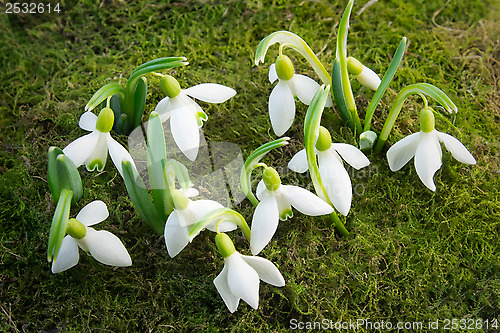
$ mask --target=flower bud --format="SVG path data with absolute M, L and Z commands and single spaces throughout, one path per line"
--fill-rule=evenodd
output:
M 97 119 L 96 124 L 96 129 L 102 133 L 106 133 L 110 132 L 113 127 L 114 121 L 114 113 L 112 109 L 108 107 L 104 107 L 100 112 Z
M 175 97 L 180 93 L 181 89 L 179 84 L 177 80 L 173 77 L 169 75 L 164 75 L 160 80 L 160 87 L 164 94 L 170 98 L 174 98 Z
M 377 135 L 375 132 L 371 131 L 364 131 L 360 136 L 359 144 L 360 150 L 364 151 L 368 151 L 371 150 L 375 143 L 377 139 Z
M 175 209 L 179 210 L 183 210 L 184 209 L 188 206 L 189 202 L 189 200 L 182 191 L 175 189 L 172 193 L 172 198 L 174 203 Z
M 285 55 L 281 55 L 279 56 L 278 56 L 275 63 L 276 67 L 276 71 L 279 79 L 284 80 L 290 80 L 294 75 L 294 68 L 292 63 L 289 57 Z
M 319 134 L 318 139 L 316 143 L 316 148 L 320 151 L 324 151 L 328 150 L 331 146 L 332 142 L 331 136 L 329 132 L 325 127 L 321 126 L 319 128 Z
M 423 108 L 420 114 L 420 127 L 421 131 L 426 133 L 431 132 L 434 130 L 435 126 L 435 120 L 434 116 L 433 111 L 430 107 Z
M 347 60 L 347 69 L 350 74 L 357 75 L 361 74 L 363 67 L 362 63 L 360 62 L 356 59 L 352 57 L 348 57 Z
M 269 191 L 275 191 L 280 187 L 281 183 L 281 181 L 279 175 L 275 169 L 271 167 L 267 168 L 265 168 L 262 175 L 263 177 L 263 181 L 266 187 Z
M 220 233 L 215 236 L 215 242 L 218 250 L 223 257 L 226 258 L 233 254 L 236 251 L 234 245 L 232 241 L 228 235 L 224 233 Z
M 66 230 L 67 234 L 76 239 L 81 239 L 85 237 L 86 233 L 86 227 L 79 221 L 73 218 L 72 218 L 68 220 L 67 228 Z
M 350 56 L 347 61 L 347 68 L 349 73 L 353 74 L 356 79 L 364 86 L 368 88 L 373 90 L 377 90 L 381 82 L 380 77 L 372 70 L 364 65 L 356 59 Z

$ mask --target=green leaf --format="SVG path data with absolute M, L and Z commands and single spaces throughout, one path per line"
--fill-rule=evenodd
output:
M 338 58 L 334 61 L 332 76 L 332 82 L 331 89 L 339 114 L 342 119 L 353 131 L 355 127 L 350 114 L 347 108 L 342 87 L 342 85 L 338 83 L 342 82 L 341 74 L 340 69 L 340 64 Z
M 60 193 L 57 204 L 55 212 L 53 218 L 49 235 L 48 249 L 47 256 L 47 260 L 50 262 L 57 259 L 58 253 L 65 235 L 68 222 L 70 209 L 73 196 L 73 192 L 71 190 L 63 189 Z
M 206 226 L 215 221 L 220 222 L 227 221 L 235 223 L 242 231 L 247 240 L 250 242 L 251 231 L 243 216 L 237 212 L 231 209 L 227 208 L 220 208 L 212 211 L 208 213 L 203 216 L 190 228 L 188 236 L 190 243 Z
M 153 203 L 152 202 L 148 192 L 142 179 L 133 165 L 128 161 L 123 161 L 122 166 L 123 176 L 126 188 L 132 203 L 140 215 L 145 221 L 157 234 L 162 235 L 164 232 L 165 220 L 161 219 Z
M 81 197 L 83 193 L 81 178 L 77 169 L 73 162 L 66 156 L 60 148 L 54 147 L 50 147 L 48 153 L 48 167 L 47 176 L 50 190 L 54 201 L 58 202 L 60 194 L 62 190 L 71 190 L 73 193 L 73 202 L 77 202 Z
M 382 97 L 389 85 L 391 83 L 396 72 L 399 67 L 404 55 L 404 53 L 406 46 L 406 37 L 403 37 L 393 57 L 388 69 L 367 108 L 364 123 L 364 132 L 369 131 L 371 127 L 371 121 L 375 110 Z
M 134 103 L 133 116 L 129 119 L 131 119 L 131 125 L 133 129 L 139 126 L 143 115 L 146 102 L 147 92 L 147 81 L 145 77 L 141 77 L 138 81 L 134 93 Z
M 57 166 L 56 160 L 59 155 L 63 154 L 63 152 L 60 148 L 56 147 L 50 147 L 48 151 L 48 162 L 47 177 L 50 191 L 55 202 L 59 201 L 59 196 L 62 189 L 63 188 L 58 175 Z
M 186 189 L 193 186 L 193 184 L 190 179 L 188 170 L 184 165 L 176 160 L 172 159 L 168 160 L 165 169 L 165 176 L 167 180 L 170 187 L 175 188 L 175 180 L 177 179 L 178 183 L 182 189 Z
M 255 55 L 255 64 L 259 66 L 259 62 L 264 63 L 265 56 L 269 47 L 275 43 L 279 43 L 294 50 L 299 53 L 308 61 L 325 85 L 331 83 L 331 78 L 328 72 L 305 41 L 297 35 L 287 31 L 278 31 L 269 35 L 262 40 L 257 47 Z
M 252 203 L 255 206 L 257 206 L 259 202 L 253 193 L 251 189 L 251 174 L 254 168 L 267 153 L 273 149 L 283 146 L 288 144 L 289 137 L 284 137 L 267 143 L 261 146 L 251 153 L 245 162 L 240 174 L 240 183 L 242 190 L 247 197 Z
M 127 87 L 126 89 L 127 93 L 135 91 L 135 87 L 137 84 L 137 80 L 142 76 L 149 73 L 166 69 L 173 68 L 189 64 L 182 60 L 186 58 L 182 58 L 176 57 L 178 58 L 162 58 L 166 60 L 155 63 L 147 65 L 133 71 L 127 82 Z M 179 60 L 171 60 L 173 59 L 181 59 Z
M 187 58 L 183 57 L 163 57 L 165 58 L 160 58 L 149 61 L 145 63 L 144 63 L 133 70 L 131 74 L 133 74 L 146 68 L 166 63 L 176 62 L 176 63 L 180 62 L 184 62 L 187 66 Z
M 124 99 L 126 94 L 124 89 L 117 83 L 109 83 L 98 90 L 91 98 L 85 107 L 85 111 L 92 111 L 95 107 L 99 105 L 109 97 L 115 95 L 119 95 L 120 99 Z
M 162 122 L 160 118 L 156 112 L 152 112 L 147 123 L 147 161 L 150 186 L 154 204 L 158 213 L 164 221 L 173 210 L 173 204 L 170 192 L 164 171 L 167 163 L 167 159 L 165 141 Z

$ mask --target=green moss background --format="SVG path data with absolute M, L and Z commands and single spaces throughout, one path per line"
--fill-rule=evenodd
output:
M 205 232 L 174 259 L 168 258 L 163 237 L 153 234 L 131 205 L 122 180 L 110 160 L 101 174 L 81 170 L 85 194 L 72 215 L 91 200 L 104 200 L 111 214 L 99 227 L 119 235 L 132 256 L 132 268 L 110 268 L 81 253 L 78 266 L 54 276 L 46 259 L 48 233 L 55 205 L 49 193 L 46 175 L 48 147 L 63 147 L 86 132 L 78 128 L 78 119 L 91 95 L 107 82 L 123 82 L 136 66 L 158 57 L 186 56 L 191 65 L 171 71 L 184 88 L 203 82 L 216 82 L 235 88 L 239 94 L 221 105 L 200 103 L 210 118 L 203 127 L 208 142 L 232 142 L 240 146 L 245 157 L 258 146 L 274 139 L 267 111 L 267 100 L 272 87 L 266 76 L 278 49 L 272 47 L 263 66 L 254 66 L 253 57 L 258 41 L 276 30 L 289 30 L 303 37 L 328 69 L 332 67 L 337 27 L 347 1 L 100 1 L 61 1 L 61 13 L 24 19 L 0 13 L 0 200 L 0 330 L 7 332 L 103 332 L 286 331 L 292 321 L 346 321 L 369 317 L 373 321 L 431 321 L 449 319 L 500 319 L 500 206 L 499 202 L 500 30 L 498 1 L 448 0 L 383 0 L 366 7 L 368 0 L 355 1 L 348 41 L 349 53 L 383 75 L 401 37 L 407 36 L 409 47 L 401 67 L 375 114 L 373 128 L 380 131 L 395 95 L 406 85 L 426 81 L 444 90 L 459 108 L 458 115 L 436 115 L 437 129 L 459 138 L 477 159 L 477 166 L 462 165 L 444 151 L 443 165 L 434 178 L 438 190 L 432 193 L 420 182 L 412 162 L 397 173 L 390 172 L 385 155 L 369 156 L 372 163 L 365 171 L 350 170 L 357 191 L 346 224 L 352 235 L 348 238 L 337 237 L 327 219 L 307 217 L 297 212 L 292 220 L 280 223 L 277 234 L 261 255 L 277 264 L 287 283 L 282 289 L 261 283 L 259 309 L 253 310 L 243 301 L 234 315 L 229 313 L 212 282 L 222 268 L 223 262 L 215 247 L 212 234 Z M 283 167 L 302 146 L 304 105 L 298 105 L 295 124 L 288 133 L 293 143 L 267 158 L 266 163 Z M 408 100 L 388 141 L 388 146 L 418 129 L 419 99 Z M 333 111 L 326 111 L 323 120 L 337 142 L 356 143 Z M 361 118 L 373 93 L 352 82 Z M 151 76 L 146 111 L 151 112 L 161 97 L 157 78 Z M 299 54 L 288 52 L 298 72 L 318 78 Z M 284 181 L 307 185 L 310 181 L 282 168 Z M 250 223 L 253 210 L 247 200 L 237 208 Z M 240 234 L 233 233 L 238 250 L 249 255 L 248 246 Z M 126 145 L 127 137 L 118 139 Z

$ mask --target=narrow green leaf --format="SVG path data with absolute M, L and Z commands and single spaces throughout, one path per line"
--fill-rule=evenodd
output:
M 85 107 L 85 111 L 92 111 L 95 107 L 99 105 L 109 97 L 114 95 L 118 95 L 123 100 L 125 96 L 125 90 L 117 83 L 109 83 L 99 89 L 91 98 Z
M 126 188 L 132 203 L 138 212 L 145 221 L 157 234 L 162 235 L 164 232 L 165 220 L 161 219 L 153 203 L 152 202 L 148 192 L 142 179 L 133 165 L 128 161 L 123 161 L 122 164 L 123 176 Z
M 133 72 L 129 78 L 127 82 L 127 86 L 126 91 L 129 92 L 135 91 L 135 87 L 139 78 L 144 75 L 152 72 L 181 66 L 189 64 L 187 62 L 179 60 L 180 61 L 172 61 L 155 63 L 141 68 Z
M 75 203 L 79 201 L 82 196 L 83 192 L 82 181 L 79 173 L 76 167 L 69 157 L 61 153 L 56 159 L 56 166 L 60 184 L 61 184 L 62 189 L 72 190 L 73 194 L 73 202 Z
M 241 187 L 243 192 L 252 203 L 255 206 L 257 206 L 259 202 L 253 193 L 251 189 L 251 174 L 254 168 L 267 153 L 273 149 L 283 146 L 288 144 L 289 137 L 284 137 L 267 143 L 261 146 L 251 153 L 245 162 L 240 174 L 240 181 Z
M 322 81 L 326 84 L 330 84 L 331 78 L 328 72 L 306 42 L 300 37 L 288 31 L 278 31 L 269 35 L 262 40 L 257 47 L 255 55 L 255 64 L 259 66 L 259 62 L 264 63 L 265 56 L 269 47 L 275 43 L 279 43 L 291 48 L 302 55 L 310 64 Z
M 63 187 L 59 180 L 59 177 L 57 169 L 57 165 L 56 160 L 59 155 L 63 154 L 63 152 L 60 148 L 56 147 L 50 147 L 48 151 L 48 162 L 47 177 L 50 191 L 55 202 L 58 202 L 60 193 Z
M 149 61 L 137 67 L 133 70 L 131 74 L 133 74 L 145 68 L 162 64 L 166 63 L 177 62 L 186 62 L 187 65 L 187 58 L 183 57 L 163 57 L 165 58 L 160 58 Z
M 404 53 L 406 46 L 406 37 L 403 37 L 394 55 L 386 73 L 385 74 L 380 84 L 368 106 L 366 112 L 364 123 L 364 132 L 369 131 L 371 127 L 371 121 L 375 110 L 382 97 L 389 85 L 391 83 L 396 72 L 399 67 L 404 55 Z
M 334 62 L 332 74 L 332 82 L 331 89 L 333 97 L 341 118 L 350 128 L 354 130 L 355 128 L 354 124 L 351 118 L 351 116 L 347 108 L 341 83 L 342 81 L 340 69 L 340 64 L 338 58 Z
M 145 77 L 139 77 L 134 94 L 134 103 L 133 116 L 131 119 L 131 123 L 133 129 L 139 126 L 143 115 L 146 101 L 147 93 L 147 81 Z
M 251 231 L 243 216 L 239 213 L 231 209 L 227 208 L 219 208 L 208 213 L 203 216 L 190 228 L 188 236 L 190 242 L 208 225 L 216 221 L 218 222 L 227 221 L 235 223 L 241 230 L 245 237 L 250 242 Z
M 57 259 L 58 253 L 65 235 L 66 231 L 73 194 L 72 190 L 63 189 L 60 193 L 50 229 L 48 245 L 47 260 L 50 262 Z

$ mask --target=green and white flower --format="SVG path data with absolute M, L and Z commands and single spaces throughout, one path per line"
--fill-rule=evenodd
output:
M 275 265 L 268 260 L 260 257 L 243 255 L 236 251 L 232 242 L 226 234 L 222 233 L 216 235 L 216 242 L 219 252 L 224 256 L 224 267 L 221 273 L 215 278 L 213 282 L 226 305 L 231 313 L 234 313 L 237 309 L 241 298 L 254 309 L 258 309 L 259 295 L 259 288 L 260 280 L 275 286 L 280 287 L 285 286 L 285 280 Z
M 476 160 L 462 143 L 451 135 L 437 131 L 434 127 L 434 116 L 431 108 L 428 107 L 423 109 L 420 115 L 420 132 L 412 134 L 394 144 L 387 152 L 388 162 L 391 170 L 395 172 L 399 170 L 408 163 L 410 159 L 414 157 L 414 162 L 415 168 L 420 179 L 431 191 L 437 190 L 433 180 L 434 173 L 441 167 L 442 152 L 440 142 L 444 143 L 445 147 L 450 151 L 455 159 L 466 164 L 476 164 Z
M 169 75 L 164 75 L 160 81 L 160 86 L 166 97 L 161 100 L 156 106 L 155 111 L 160 115 L 160 119 L 164 122 L 170 119 L 170 127 L 173 138 L 179 148 L 188 159 L 194 161 L 198 154 L 200 139 L 199 129 L 208 118 L 208 117 L 198 104 L 189 97 L 212 103 L 220 103 L 224 102 L 236 94 L 235 90 L 223 85 L 212 83 L 205 83 L 196 85 L 186 89 L 181 89 L 177 80 Z
M 93 132 L 75 140 L 63 149 L 63 153 L 71 159 L 77 168 L 84 163 L 88 171 L 93 171 L 96 169 L 101 172 L 104 169 L 109 151 L 110 156 L 119 173 L 123 176 L 122 169 L 122 161 L 129 161 L 135 166 L 133 159 L 127 150 L 119 143 L 111 137 L 110 132 L 113 126 L 114 118 L 113 111 L 107 107 L 101 110 L 99 117 L 89 111 L 85 112 L 80 118 L 79 123 L 80 128 Z
M 67 230 L 68 235 L 64 237 L 56 259 L 52 263 L 52 273 L 59 273 L 75 266 L 79 261 L 79 256 L 78 249 L 79 247 L 103 264 L 122 267 L 131 265 L 132 261 L 126 249 L 120 239 L 111 233 L 104 230 L 96 231 L 92 226 L 101 222 L 106 219 L 109 215 L 107 208 L 104 202 L 100 201 L 93 201 L 84 207 L 78 214 L 75 219 L 69 219 Z

